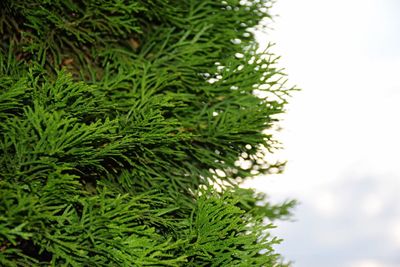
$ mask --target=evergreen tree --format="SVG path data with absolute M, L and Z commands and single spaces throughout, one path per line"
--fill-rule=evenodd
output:
M 258 53 L 253 34 L 249 30 L 269 15 L 270 0 L 237 1 L 193 0 L 114 0 L 106 1 L 84 0 L 3 0 L 0 5 L 0 253 L 0 266 L 284 266 L 281 258 L 272 247 L 281 240 L 270 235 L 271 221 L 288 217 L 294 201 L 273 205 L 267 201 L 265 195 L 239 187 L 244 179 L 281 168 L 283 164 L 265 161 L 278 144 L 265 129 L 271 129 L 277 120 L 275 115 L 283 112 L 290 89 L 284 86 L 284 75 L 276 65 L 277 57 L 268 51 Z

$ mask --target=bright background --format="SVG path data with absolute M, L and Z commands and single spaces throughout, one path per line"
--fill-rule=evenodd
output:
M 275 42 L 274 52 L 282 57 L 279 65 L 285 68 L 291 84 L 297 85 L 303 91 L 295 93 L 289 103 L 282 125 L 284 129 L 278 137 L 286 147 L 278 157 L 289 160 L 285 174 L 258 178 L 247 184 L 268 193 L 273 201 L 295 198 L 301 203 L 295 210 L 294 222 L 279 222 L 274 234 L 284 239 L 278 250 L 297 267 L 400 267 L 400 71 L 400 0 L 278 0 L 271 12 L 279 15 L 272 25 L 274 29 L 266 34 L 257 34 L 260 43 Z

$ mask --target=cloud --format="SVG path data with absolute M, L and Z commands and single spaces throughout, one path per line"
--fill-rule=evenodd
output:
M 261 43 L 276 42 L 274 52 L 282 56 L 281 66 L 287 69 L 289 80 L 304 90 L 295 95 L 288 106 L 288 113 L 283 124 L 284 130 L 279 138 L 286 147 L 281 158 L 289 160 L 285 174 L 281 176 L 265 177 L 247 183 L 270 194 L 273 200 L 281 200 L 292 197 L 297 198 L 302 203 L 295 212 L 297 222 L 283 222 L 276 230 L 278 236 L 286 239 L 280 248 L 283 254 L 296 261 L 295 267 L 381 267 L 400 266 L 400 194 L 400 171 L 399 156 L 400 146 L 398 116 L 400 112 L 400 76 L 398 72 L 400 68 L 400 39 L 398 33 L 400 29 L 399 0 L 339 0 L 335 1 L 307 0 L 278 0 L 274 11 L 281 16 L 276 18 L 275 31 L 266 35 L 257 35 Z
M 288 258 L 296 261 L 295 267 L 310 267 L 319 266 L 334 267 L 343 266 L 356 267 L 382 266 L 386 267 L 395 266 L 400 266 L 400 259 L 398 251 L 400 251 L 400 209 L 397 205 L 399 198 L 396 188 L 400 188 L 400 181 L 394 177 L 367 176 L 369 177 L 347 177 L 338 183 L 317 189 L 315 189 L 316 195 L 303 196 L 300 200 L 302 203 L 295 212 L 296 221 L 280 223 L 274 233 L 286 240 L 279 248 Z M 383 179 L 392 182 L 388 183 L 382 183 Z M 315 196 L 319 194 L 323 196 Z
M 362 259 L 364 260 L 360 260 L 352 262 L 348 265 L 345 267 L 397 267 L 394 265 L 383 262 L 374 260 Z

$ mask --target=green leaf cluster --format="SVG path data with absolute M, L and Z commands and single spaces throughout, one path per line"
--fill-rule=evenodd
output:
M 280 170 L 284 164 L 267 162 L 266 157 L 279 145 L 266 130 L 274 127 L 292 89 L 285 86 L 285 76 L 276 64 L 278 59 L 269 49 L 260 52 L 250 29 L 269 16 L 270 0 L 236 1 L 195 0 L 183 1 L 166 0 L 138 1 L 117 0 L 105 1 L 83 0 L 31 0 L 23 1 L 3 0 L 0 8 L 0 266 L 285 266 L 273 246 L 281 241 L 268 233 L 272 225 L 264 222 L 287 218 L 295 201 L 275 205 L 268 202 L 266 196 L 239 186 L 245 178 Z

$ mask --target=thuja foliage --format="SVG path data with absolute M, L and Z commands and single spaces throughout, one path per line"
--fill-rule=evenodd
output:
M 265 129 L 271 129 L 277 121 L 276 115 L 282 113 L 290 89 L 284 86 L 284 76 L 276 65 L 277 58 L 269 50 L 258 52 L 253 33 L 248 31 L 269 15 L 270 0 L 239 1 L 193 0 L 182 1 L 174 0 L 117 0 L 105 1 L 83 0 L 2 0 L 0 9 L 0 266 L 283 266 L 281 257 L 272 247 L 281 241 L 268 233 L 273 220 L 287 217 L 294 202 L 290 201 L 276 205 L 269 203 L 265 195 L 239 187 L 242 181 L 255 175 L 267 173 L 283 166 L 265 161 L 278 144 Z

